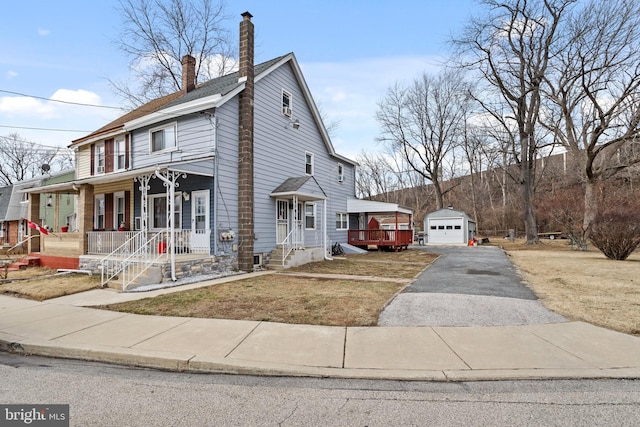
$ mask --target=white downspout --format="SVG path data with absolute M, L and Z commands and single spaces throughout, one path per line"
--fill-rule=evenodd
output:
M 171 239 L 170 250 L 171 278 L 173 282 L 177 280 L 175 273 L 175 230 L 173 222 L 173 219 L 175 215 L 174 198 L 175 200 L 175 188 L 174 183 L 170 180 L 164 177 L 160 174 L 158 169 L 155 170 L 155 175 L 167 184 L 169 188 L 169 192 L 170 198 L 169 202 L 170 220 L 170 241 Z
M 214 192 L 213 196 L 214 208 L 214 221 L 213 225 L 214 245 L 214 254 L 217 258 L 218 254 L 218 193 L 219 189 L 218 172 L 218 144 L 217 146 L 218 138 L 217 129 L 218 123 L 217 118 L 214 114 L 210 120 L 212 119 L 213 132 L 214 168 L 214 177 L 213 188 Z
M 323 239 L 324 255 L 324 259 L 327 260 L 331 260 L 332 262 L 333 258 L 329 255 L 328 241 L 327 236 L 327 223 L 326 219 L 327 215 L 327 199 L 324 199 L 323 204 Z

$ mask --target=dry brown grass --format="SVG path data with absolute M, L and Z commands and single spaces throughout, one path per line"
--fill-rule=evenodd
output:
M 0 293 L 23 297 L 40 301 L 57 297 L 76 293 L 100 287 L 100 278 L 97 276 L 89 276 L 81 274 L 75 274 L 55 275 L 55 270 L 42 267 L 32 267 L 25 270 L 13 271 L 8 271 L 8 279 L 19 279 L 11 282 L 4 280 L 0 281 Z
M 142 314 L 244 320 L 266 321 L 301 324 L 340 326 L 372 326 L 376 324 L 381 309 L 404 285 L 391 282 L 372 282 L 353 280 L 338 280 L 298 277 L 276 274 L 263 276 L 140 300 L 103 307 L 112 310 Z
M 408 250 L 400 252 L 382 252 L 374 251 L 360 255 L 349 255 L 342 257 L 335 257 L 333 261 L 325 261 L 309 263 L 299 267 L 288 269 L 287 272 L 297 272 L 321 274 L 342 274 L 360 276 L 367 276 L 410 279 L 420 272 L 435 259 L 438 255 L 416 250 Z
M 609 260 L 596 249 L 589 248 L 588 252 L 571 250 L 570 244 L 565 240 L 558 241 L 546 241 L 541 245 L 526 246 L 521 240 L 515 243 L 501 244 L 520 271 L 525 279 L 547 308 L 572 320 L 580 320 L 629 334 L 640 335 L 640 252 L 636 251 L 625 261 L 617 261 Z

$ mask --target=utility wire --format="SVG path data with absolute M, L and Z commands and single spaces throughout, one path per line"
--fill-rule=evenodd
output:
M 66 104 L 84 106 L 99 108 L 114 109 L 123 111 L 127 110 L 121 107 L 108 106 L 92 104 L 75 102 L 69 101 L 59 100 L 43 97 L 33 95 L 29 95 L 17 92 L 9 91 L 0 89 L 0 92 L 24 97 L 28 97 L 38 99 L 54 102 L 62 103 Z

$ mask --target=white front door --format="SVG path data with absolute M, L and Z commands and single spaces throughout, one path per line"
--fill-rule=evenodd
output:
M 289 202 L 286 200 L 277 200 L 277 244 L 282 244 L 288 235 L 289 233 Z
M 201 191 L 195 191 L 191 193 L 192 209 L 192 224 L 190 244 L 192 250 L 199 250 L 208 249 L 210 245 L 210 241 L 209 214 L 210 210 L 209 201 L 209 190 L 203 190 Z

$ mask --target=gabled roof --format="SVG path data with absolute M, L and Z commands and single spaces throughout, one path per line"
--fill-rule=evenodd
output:
M 12 193 L 13 189 L 13 185 L 8 185 L 10 186 L 0 187 L 0 221 L 4 221 L 6 217 L 7 210 L 9 206 Z
M 235 72 L 208 81 L 199 85 L 194 89 L 186 93 L 179 91 L 151 101 L 141 106 L 118 118 L 97 130 L 86 136 L 72 141 L 71 147 L 114 132 L 123 130 L 126 123 L 139 119 L 157 112 L 162 109 L 172 107 L 202 98 L 218 95 L 223 96 L 244 84 L 238 81 L 239 72 Z M 264 71 L 284 57 L 279 57 L 255 66 L 255 71 L 256 75 Z
M 77 146 L 99 140 L 107 137 L 164 121 L 169 118 L 202 111 L 220 106 L 242 91 L 245 85 L 245 80 L 239 78 L 239 73 L 235 72 L 208 81 L 198 85 L 192 90 L 186 93 L 180 91 L 152 101 L 124 115 L 85 137 L 72 141 L 71 146 Z M 286 63 L 290 63 L 294 74 L 298 82 L 328 151 L 332 156 L 352 165 L 358 165 L 354 161 L 336 153 L 322 120 L 319 112 L 293 53 L 289 53 L 254 66 L 255 83 L 259 82 L 263 78 Z
M 280 197 L 287 198 L 291 196 L 298 196 L 302 200 L 323 200 L 328 197 L 314 176 L 304 176 L 300 177 L 291 177 L 287 179 L 271 192 L 270 197 Z

